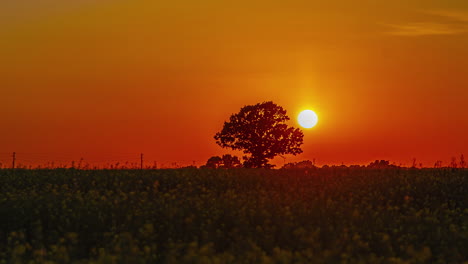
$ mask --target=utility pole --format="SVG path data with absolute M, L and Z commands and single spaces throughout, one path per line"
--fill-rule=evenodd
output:
M 16 153 L 17 152 L 13 152 L 12 159 L 13 157 L 12 164 L 12 169 L 15 169 Z
M 140 169 L 143 170 L 143 153 L 141 153 L 140 160 Z

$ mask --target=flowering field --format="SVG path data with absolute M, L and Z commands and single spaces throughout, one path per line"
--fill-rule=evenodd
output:
M 173 170 L 80 170 L 66 169 L 44 170 L 0 170 L 0 263 L 463 263 L 468 261 L 468 171 L 452 169 L 365 169 L 329 168 L 310 170 L 183 169 Z

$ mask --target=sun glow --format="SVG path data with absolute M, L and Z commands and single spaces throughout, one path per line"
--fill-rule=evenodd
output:
M 314 111 L 310 110 L 305 110 L 301 112 L 298 117 L 298 124 L 304 128 L 310 128 L 314 127 L 317 123 L 318 121 L 318 117 L 316 113 Z

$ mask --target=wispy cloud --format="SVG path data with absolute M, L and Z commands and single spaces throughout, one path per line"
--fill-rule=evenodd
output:
M 467 32 L 468 28 L 461 28 L 452 26 L 454 25 L 439 23 L 431 23 L 424 22 L 420 23 L 396 24 L 386 24 L 390 29 L 386 33 L 393 35 L 408 36 L 417 36 L 438 35 L 450 35 L 459 34 Z
M 457 22 L 468 23 L 468 12 L 464 12 L 449 10 L 425 10 L 421 12 L 431 15 L 436 16 Z
M 385 33 L 392 35 L 405 36 L 416 36 L 443 35 L 455 35 L 468 33 L 468 13 L 464 12 L 445 10 L 424 10 L 419 12 L 430 16 L 429 21 L 419 22 L 412 22 L 397 24 L 385 24 L 388 29 Z

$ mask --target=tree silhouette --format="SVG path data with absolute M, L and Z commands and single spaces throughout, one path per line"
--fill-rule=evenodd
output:
M 237 156 L 233 156 L 229 154 L 226 154 L 222 156 L 222 163 L 221 167 L 224 168 L 237 168 L 241 166 L 241 163 L 238 157 Z
M 367 164 L 367 168 L 372 168 L 385 169 L 394 168 L 398 168 L 398 166 L 389 163 L 391 162 L 387 160 L 374 160 L 376 161 L 372 162 L 368 165 Z M 416 167 L 416 165 L 413 165 L 413 167 Z M 414 164 L 416 163 L 414 162 L 413 162 Z
M 233 156 L 229 154 L 226 154 L 221 157 L 217 156 L 213 156 L 208 159 L 206 165 L 202 166 L 205 168 L 237 168 L 241 167 L 241 164 L 239 159 L 237 156 Z
M 210 168 L 217 168 L 221 165 L 222 161 L 222 159 L 218 156 L 212 156 L 214 157 L 210 157 L 207 162 L 205 166 L 205 167 Z
M 304 160 L 304 161 L 288 163 L 283 166 L 282 168 L 287 169 L 301 169 L 316 168 L 316 167 L 312 161 L 308 160 Z
M 290 119 L 286 114 L 286 110 L 270 101 L 252 105 L 245 106 L 240 109 L 239 113 L 231 115 L 229 121 L 224 123 L 222 131 L 217 133 L 214 138 L 217 144 L 224 148 L 230 148 L 234 150 L 241 150 L 250 156 L 244 156 L 244 167 L 251 168 L 267 168 L 274 167 L 267 162 L 278 155 L 291 154 L 295 155 L 303 152 L 300 147 L 303 142 L 303 134 L 300 129 L 288 126 L 285 122 Z

